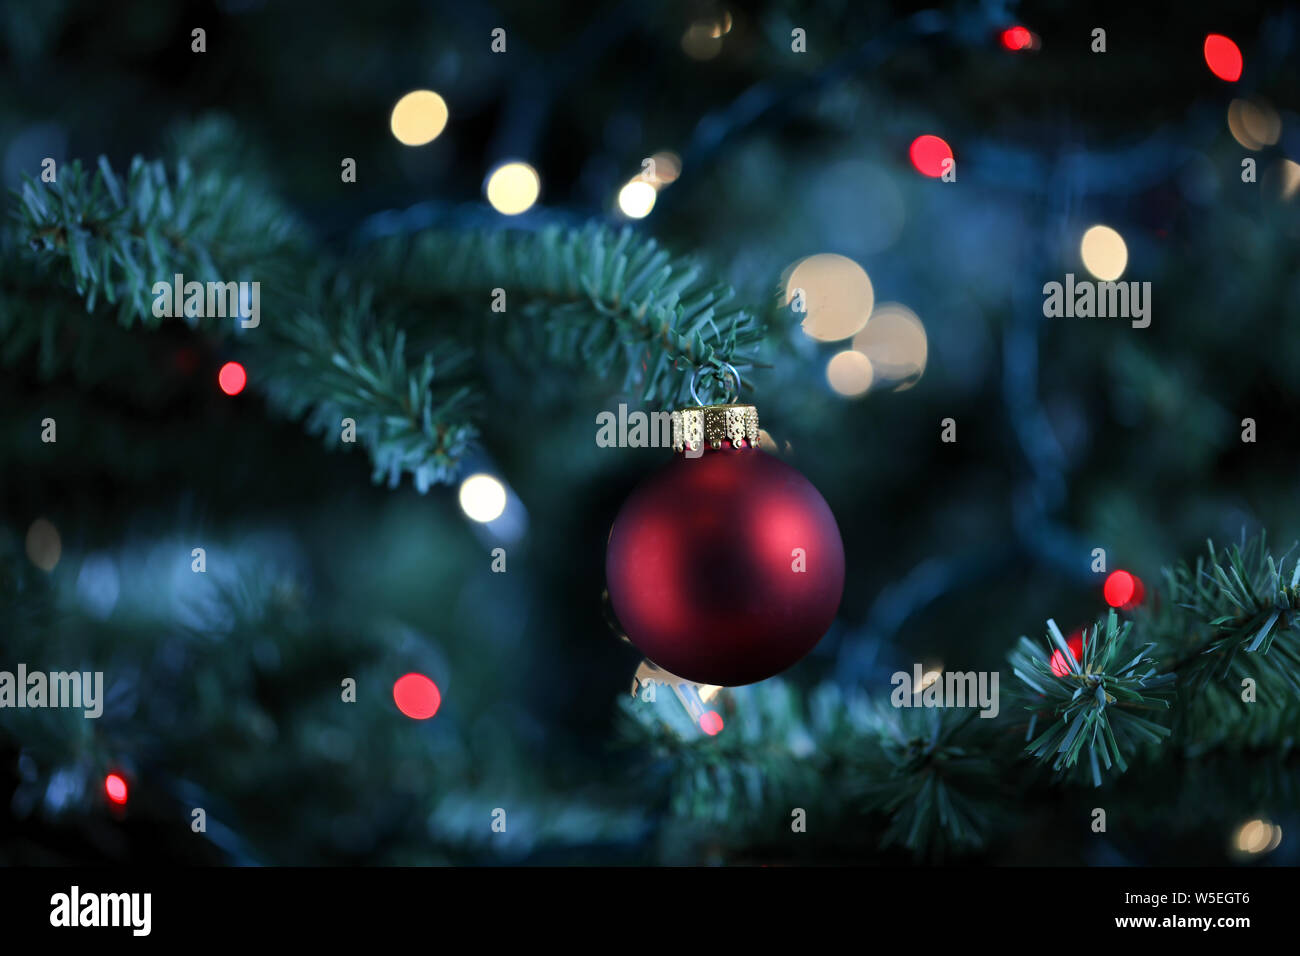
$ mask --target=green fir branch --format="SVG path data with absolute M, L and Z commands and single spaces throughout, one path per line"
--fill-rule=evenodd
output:
M 314 294 L 313 305 L 276 322 L 265 346 L 259 348 L 255 381 L 261 383 L 271 403 L 290 419 L 304 418 L 308 432 L 322 435 L 330 446 L 342 443 L 346 419 L 350 419 L 355 441 L 367 451 L 373 464 L 373 479 L 396 487 L 404 474 L 411 474 L 416 488 L 422 493 L 435 484 L 453 482 L 460 460 L 479 433 L 469 421 L 472 394 L 469 385 L 449 379 L 468 359 L 468 351 L 452 343 L 428 350 L 417 361 L 408 357 L 405 332 L 376 318 L 369 289 L 351 290 L 344 276 L 329 283 L 329 294 Z
M 283 259 L 297 244 L 297 226 L 275 201 L 242 180 L 217 173 L 195 174 L 185 160 L 179 161 L 170 175 L 161 160 L 148 161 L 136 156 L 124 178 L 101 156 L 94 172 L 86 171 L 78 160 L 63 166 L 54 183 L 38 183 L 27 176 L 14 198 L 15 239 L 35 252 L 38 265 L 56 265 L 59 278 L 85 300 L 86 311 L 92 311 L 101 299 L 116 306 L 120 323 L 157 326 L 161 320 L 153 315 L 153 285 L 182 273 L 187 281 L 267 280 L 278 274 Z
M 991 757 L 990 742 L 977 736 L 979 721 L 974 710 L 897 708 L 877 705 L 872 712 L 876 766 L 864 775 L 868 782 L 863 792 L 868 808 L 888 814 L 889 821 L 881 846 L 902 845 L 918 857 L 940 858 L 954 852 L 976 850 L 986 844 L 995 814 L 992 796 L 997 780 L 997 769 Z
M 58 366 L 59 341 L 95 342 L 94 328 L 70 315 L 65 300 L 34 324 L 22 302 L 40 300 L 41 289 L 57 283 L 73 289 L 91 315 L 101 302 L 116 307 L 120 324 L 156 327 L 164 320 L 153 314 L 153 284 L 182 274 L 187 282 L 260 281 L 262 289 L 263 330 L 238 337 L 254 384 L 265 388 L 272 405 L 336 443 L 345 417 L 356 421 L 356 439 L 372 458 L 374 478 L 395 485 L 409 472 L 419 490 L 455 480 L 459 461 L 479 433 L 473 410 L 484 407 L 481 382 L 447 377 L 469 368 L 472 353 L 505 348 L 530 361 L 543 356 L 617 377 L 646 402 L 685 402 L 695 368 L 749 367 L 766 331 L 754 312 L 731 303 L 732 289 L 706 280 L 703 269 L 627 229 L 551 227 L 536 234 L 489 230 L 459 234 L 432 232 L 378 243 L 347 266 L 309 261 L 298 225 L 271 197 L 214 160 L 197 172 L 182 159 L 170 174 L 162 162 L 136 158 L 123 178 L 102 157 L 92 173 L 76 162 L 65 165 L 54 184 L 26 180 L 16 195 L 7 241 L 27 250 L 22 278 L 6 277 L 0 296 L 0 357 L 11 363 L 37 350 L 47 378 Z M 231 131 L 220 123 L 190 128 L 181 142 L 214 140 Z M 324 273 L 339 279 L 326 293 L 300 291 Z M 509 311 L 503 316 L 488 310 L 496 289 L 505 289 Z M 495 324 L 455 321 L 475 309 L 498 320 Z M 193 325 L 228 333 L 236 327 L 185 317 Z M 361 302 L 353 291 L 364 284 L 378 291 Z M 419 356 L 406 356 L 411 342 L 419 342 Z
M 1179 655 L 1169 668 L 1186 674 L 1191 687 L 1202 688 L 1212 681 L 1254 679 L 1263 691 L 1300 696 L 1300 562 L 1293 562 L 1288 573 L 1286 556 L 1275 561 L 1262 534 L 1222 550 L 1207 542 L 1208 554 L 1199 556 L 1193 566 L 1184 562 L 1164 574 L 1170 607 L 1183 613 L 1173 615 L 1166 613 L 1153 617 L 1152 634 Z
M 459 317 L 467 311 L 489 318 L 494 342 L 531 359 L 538 354 L 595 370 L 598 375 L 621 378 L 623 389 L 638 392 L 643 402 L 683 402 L 688 398 L 690 373 L 699 366 L 720 369 L 725 362 L 741 369 L 751 367 L 766 330 L 754 311 L 732 303 L 733 289 L 707 280 L 701 265 L 675 256 L 628 227 L 616 232 L 602 226 L 590 225 L 580 229 L 550 227 L 536 233 L 494 230 L 457 233 L 431 231 L 375 244 L 370 273 L 389 290 L 426 306 L 439 304 Z M 505 290 L 507 312 L 492 313 L 490 305 L 495 289 Z M 529 317 L 522 330 L 514 315 Z
M 1133 623 L 1120 624 L 1113 608 L 1104 620 L 1084 631 L 1081 661 L 1077 661 L 1054 621 L 1047 621 L 1046 652 L 1023 636 L 1008 659 L 1021 684 L 1019 690 L 1024 709 L 1033 712 L 1028 731 L 1026 752 L 1055 771 L 1068 771 L 1080 765 L 1080 758 L 1086 755 L 1087 767 L 1095 786 L 1101 786 L 1103 769 L 1125 771 L 1129 767 L 1125 754 L 1141 744 L 1158 744 L 1171 733 L 1169 728 L 1150 719 L 1144 713 L 1168 709 L 1175 676 L 1159 673 L 1158 662 L 1147 656 L 1154 644 L 1146 644 L 1130 659 L 1124 649 Z M 1047 726 L 1039 732 L 1040 718 Z
M 654 757 L 655 777 L 666 782 L 669 818 L 679 827 L 739 846 L 776 840 L 775 835 L 790 832 L 791 808 L 803 808 L 812 823 L 803 843 L 836 853 L 853 846 L 879 850 L 899 845 L 918 857 L 936 858 L 985 846 L 999 817 L 998 747 L 986 720 L 973 719 L 974 711 L 877 707 L 863 694 L 847 694 L 829 680 L 804 693 L 780 679 L 723 691 L 723 703 L 710 703 L 725 715 L 725 729 L 715 737 L 705 736 L 668 689 L 662 689 L 653 704 L 639 697 L 621 701 L 623 744 Z

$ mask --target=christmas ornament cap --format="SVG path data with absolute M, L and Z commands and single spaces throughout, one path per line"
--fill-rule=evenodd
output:
M 759 440 L 759 424 L 757 407 L 746 404 L 723 404 L 689 406 L 671 413 L 673 451 L 698 451 L 705 447 L 720 449 L 725 440 L 735 447 L 757 447 Z

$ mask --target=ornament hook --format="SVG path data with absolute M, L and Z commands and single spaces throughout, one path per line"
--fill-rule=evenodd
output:
M 697 405 L 702 406 L 706 404 L 699 396 L 697 389 L 701 376 L 707 372 L 711 373 L 714 377 L 725 381 L 728 377 L 727 372 L 734 383 L 734 391 L 729 389 L 722 404 L 731 404 L 739 397 L 742 385 L 742 381 L 739 373 L 731 363 L 722 362 L 719 367 L 707 366 L 701 366 L 697 368 L 692 377 L 690 385 L 691 396 Z

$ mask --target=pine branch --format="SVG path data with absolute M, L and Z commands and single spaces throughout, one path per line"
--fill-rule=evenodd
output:
M 261 332 L 240 337 L 254 384 L 264 387 L 274 406 L 336 443 L 345 417 L 355 420 L 356 440 L 372 457 L 374 478 L 395 485 L 409 472 L 419 490 L 454 481 L 459 460 L 479 433 L 471 410 L 482 405 L 475 382 L 446 378 L 466 366 L 470 354 L 507 348 L 528 359 L 541 355 L 621 378 L 624 389 L 638 389 L 644 401 L 685 401 L 691 372 L 698 367 L 749 366 L 765 330 L 753 312 L 730 304 L 732 289 L 705 281 L 702 269 L 626 229 L 616 234 L 600 226 L 525 234 L 493 230 L 458 234 L 429 232 L 379 243 L 350 268 L 310 262 L 298 226 L 266 192 L 230 175 L 223 163 L 214 161 L 198 174 L 182 159 L 171 176 L 161 162 L 135 158 L 124 180 L 101 158 L 94 174 L 75 162 L 63 167 L 55 184 L 26 180 L 17 196 L 9 240 L 28 249 L 32 276 L 3 283 L 0 355 L 11 363 L 38 347 L 47 377 L 57 365 L 55 344 L 71 326 L 78 341 L 96 341 L 93 324 L 75 320 L 63 305 L 32 322 L 32 308 L 49 282 L 69 285 L 93 314 L 99 302 L 116 305 L 120 324 L 157 327 L 163 319 L 153 315 L 153 284 L 180 275 L 197 282 L 259 281 L 268 318 Z M 492 324 L 457 322 L 468 310 L 486 313 L 495 289 L 505 289 L 509 313 Z M 226 126 L 207 124 L 188 130 L 180 142 L 209 142 L 230 132 Z M 191 324 L 226 332 L 234 327 L 187 316 Z M 408 361 L 407 344 L 419 341 L 421 358 Z M 319 281 L 321 275 L 338 276 L 333 285 Z M 379 295 L 359 292 L 363 281 Z
M 1175 676 L 1159 673 L 1157 662 L 1146 655 L 1154 644 L 1144 645 L 1135 656 L 1121 664 L 1124 647 L 1133 624 L 1127 621 L 1121 626 L 1113 609 L 1105 620 L 1104 633 L 1100 623 L 1084 631 L 1081 661 L 1077 661 L 1054 621 L 1049 621 L 1045 653 L 1023 636 L 1008 659 L 1021 684 L 1019 695 L 1025 709 L 1033 712 L 1026 739 L 1033 738 L 1025 750 L 1057 771 L 1074 769 L 1084 753 L 1094 786 L 1101 785 L 1102 769 L 1125 771 L 1128 765 L 1123 752 L 1141 743 L 1157 744 L 1170 734 L 1170 729 L 1139 714 L 1168 708 Z M 1047 728 L 1034 738 L 1040 717 L 1047 723 Z
M 430 304 L 489 317 L 494 342 L 532 358 L 538 352 L 570 364 L 578 361 L 601 376 L 618 376 L 625 390 L 638 390 L 643 401 L 680 402 L 688 397 L 689 373 L 699 366 L 749 368 L 766 331 L 754 311 L 730 304 L 733 289 L 706 281 L 702 267 L 669 254 L 655 242 L 625 228 L 617 233 L 593 224 L 579 230 L 550 227 L 538 233 L 479 231 L 462 234 L 433 231 L 379 242 L 372 251 L 371 272 L 389 293 L 410 297 L 427 311 Z M 507 313 L 493 313 L 488 309 L 495 288 L 505 290 Z M 519 312 L 530 320 L 521 326 L 513 316 Z
M 1152 617 L 1152 634 L 1179 654 L 1168 669 L 1186 673 L 1191 686 L 1199 688 L 1212 681 L 1254 679 L 1264 692 L 1300 695 L 1300 562 L 1294 562 L 1290 574 L 1286 573 L 1286 556 L 1275 562 L 1262 535 L 1228 548 L 1219 549 L 1207 541 L 1208 555 L 1198 557 L 1194 567 L 1184 563 L 1165 574 L 1169 611 Z
M 864 791 L 868 807 L 889 814 L 889 824 L 882 838 L 882 846 L 902 845 L 916 856 L 938 858 L 952 852 L 980 849 L 988 839 L 994 814 L 993 794 L 998 772 L 991 755 L 990 740 L 979 738 L 977 712 L 946 709 L 901 709 L 879 705 L 871 712 L 879 766 L 863 774 L 868 783 Z
M 419 733 L 392 705 L 393 676 L 415 669 L 458 684 L 482 658 L 482 648 L 457 650 L 372 608 L 352 608 L 313 586 L 312 567 L 294 536 L 218 535 L 193 525 L 164 538 L 135 539 L 104 553 L 125 586 L 110 615 L 90 613 L 78 595 L 77 574 L 47 575 L 24 556 L 21 537 L 0 525 L 0 607 L 7 671 L 23 661 L 31 668 L 103 672 L 103 714 L 96 720 L 68 707 L 0 707 L 0 747 L 20 741 L 25 769 L 9 812 L 53 821 L 63 815 L 113 828 L 101 812 L 104 774 L 125 769 L 145 796 L 136 808 L 197 841 L 210 841 L 232 862 L 309 862 L 316 864 L 470 862 L 488 854 L 515 863 L 590 842 L 594 833 L 612 844 L 640 841 L 647 826 L 638 800 L 619 807 L 597 799 L 585 804 L 566 779 L 535 757 L 489 705 L 463 701 L 457 719 L 439 721 L 436 733 Z M 465 821 L 487 819 L 504 798 L 511 815 L 509 841 Z M 190 549 L 196 539 L 208 546 L 209 564 L 204 574 L 190 573 Z M 207 833 L 190 833 L 190 811 L 199 806 L 207 812 Z M 340 699 L 344 676 L 356 680 L 356 704 Z M 70 545 L 60 563 L 86 562 Z M 484 762 L 484 748 L 501 759 Z
M 1292 696 L 1274 700 L 1243 701 L 1240 692 L 1232 687 L 1211 684 L 1197 692 L 1179 711 L 1180 719 L 1176 727 L 1176 740 L 1188 757 L 1195 759 L 1218 754 L 1256 754 L 1272 759 L 1300 754 L 1300 699 Z
M 88 173 L 78 160 L 64 166 L 56 183 L 38 183 L 27 177 L 16 196 L 15 239 L 35 251 L 40 265 L 58 265 L 62 279 L 84 298 L 87 311 L 93 311 L 100 298 L 118 307 L 119 322 L 127 326 L 138 320 L 152 327 L 160 323 L 153 313 L 153 284 L 182 273 L 188 281 L 228 281 L 249 278 L 265 281 L 280 271 L 283 259 L 296 245 L 296 225 L 278 205 L 243 181 L 214 172 L 195 176 L 186 160 L 178 161 L 174 175 L 169 176 L 162 162 L 135 157 L 124 180 L 116 174 L 103 156 L 94 173 Z M 258 275 L 247 275 L 255 266 Z
M 819 844 L 817 834 L 838 850 L 855 845 L 875 849 L 898 845 L 923 858 L 984 847 L 997 816 L 999 780 L 994 755 L 1000 751 L 985 729 L 991 721 L 971 720 L 973 713 L 876 707 L 862 694 L 846 695 L 834 682 L 824 682 L 805 695 L 780 679 L 724 691 L 726 705 L 714 703 L 726 716 L 726 727 L 717 737 L 706 737 L 669 692 L 654 702 L 623 699 L 623 744 L 652 754 L 665 763 L 669 813 L 677 825 L 740 845 L 773 840 L 771 834 L 789 830 L 792 808 L 803 808 L 811 821 L 808 844 Z
M 829 755 L 814 744 L 814 731 L 810 730 L 799 692 L 778 680 L 726 691 L 729 703 L 713 702 L 727 721 L 723 732 L 712 738 L 705 735 L 666 687 L 660 686 L 655 701 L 623 698 L 619 703 L 623 715 L 621 735 L 623 745 L 649 752 L 667 763 L 668 810 L 676 820 L 693 828 L 710 828 L 740 834 L 781 812 L 782 802 L 799 805 L 818 788 L 817 764 Z
M 466 363 L 468 351 L 453 344 L 426 351 L 420 361 L 407 359 L 405 332 L 376 318 L 368 290 L 351 291 L 345 276 L 329 284 L 329 292 L 312 295 L 312 306 L 275 323 L 270 340 L 258 350 L 257 376 L 272 403 L 289 418 L 305 417 L 307 430 L 336 446 L 344 436 L 345 419 L 352 419 L 353 439 L 369 452 L 373 465 L 373 479 L 396 487 L 404 474 L 411 473 L 417 490 L 424 493 L 432 484 L 453 482 L 460 459 L 478 434 L 468 420 L 472 392 L 468 385 L 447 383 L 447 375 Z

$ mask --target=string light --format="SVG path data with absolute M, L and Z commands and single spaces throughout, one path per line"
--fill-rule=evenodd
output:
M 642 177 L 657 187 L 665 186 L 671 184 L 680 176 L 682 166 L 680 156 L 670 151 L 659 151 L 650 158 L 651 162 L 643 172 Z
M 519 215 L 535 205 L 540 193 L 540 176 L 528 163 L 513 161 L 498 166 L 489 176 L 485 190 L 487 199 L 494 209 L 505 215 Z
M 924 326 L 918 316 L 904 305 L 890 302 L 876 306 L 866 326 L 853 338 L 852 347 L 869 358 L 873 372 L 872 386 L 893 386 L 897 391 L 912 387 L 923 376 L 928 360 L 928 340 Z
M 1280 166 L 1281 184 L 1281 196 L 1284 201 L 1290 201 L 1300 190 L 1300 165 L 1289 159 L 1283 159 Z
M 1009 51 L 1019 51 L 1031 48 L 1033 44 L 1033 36 L 1028 29 L 1020 25 L 1016 25 L 1003 31 L 1001 35 L 1001 44 Z
M 1125 570 L 1116 570 L 1107 577 L 1103 587 L 1103 596 L 1110 607 L 1126 609 L 1139 605 L 1144 597 L 1144 587 L 1138 577 Z
M 945 170 L 945 162 L 954 159 L 952 150 L 948 143 L 940 137 L 930 134 L 924 134 L 913 140 L 909 149 L 909 156 L 914 168 L 925 176 L 933 178 L 941 177 Z
M 1056 648 L 1053 652 L 1050 664 L 1050 668 L 1053 674 L 1058 677 L 1064 677 L 1071 673 L 1072 668 L 1068 660 L 1060 650 Z M 1083 655 L 1082 640 L 1082 631 L 1075 631 L 1067 640 L 1067 646 L 1076 662 L 1081 663 Z
M 1081 241 L 1080 251 L 1083 264 L 1094 277 L 1103 281 L 1113 281 L 1121 276 L 1127 264 L 1128 254 L 1125 242 L 1117 231 L 1105 225 L 1094 225 L 1085 232 Z
M 1223 80 L 1235 83 L 1241 76 L 1243 69 L 1243 57 L 1237 44 L 1228 37 L 1217 34 L 1208 34 L 1204 42 L 1203 53 L 1207 65 L 1213 74 Z
M 1234 841 L 1237 850 L 1243 853 L 1253 855 L 1270 852 L 1280 845 L 1283 834 L 1281 827 L 1261 819 L 1253 819 L 1240 826 Z
M 633 179 L 623 186 L 618 197 L 618 205 L 623 214 L 629 218 L 640 219 L 648 215 L 655 205 L 656 197 L 656 189 L 651 183 L 641 179 Z
M 480 473 L 469 476 L 462 482 L 459 492 L 459 504 L 466 516 L 479 523 L 486 523 L 496 520 L 504 513 L 507 501 L 505 486 L 496 478 L 487 474 Z
M 441 694 L 435 683 L 425 675 L 417 673 L 408 673 L 397 680 L 393 686 L 393 695 L 396 706 L 407 717 L 418 720 L 429 719 L 435 715 L 441 704 Z
M 785 284 L 785 300 L 797 313 L 803 313 L 802 329 L 810 338 L 825 342 L 838 341 L 854 335 L 866 325 L 874 304 L 874 292 L 871 281 L 864 269 L 851 259 L 837 254 L 824 253 L 805 258 L 789 269 Z
M 1280 138 L 1282 125 L 1281 120 L 1276 111 L 1266 103 L 1240 99 L 1233 99 L 1229 105 L 1227 119 L 1230 132 L 1239 144 L 1248 149 L 1258 151 L 1267 146 L 1275 145 Z
M 126 780 L 120 775 L 116 773 L 111 773 L 106 776 L 104 784 L 106 796 L 112 803 L 121 806 L 126 804 L 128 797 L 128 786 Z
M 417 90 L 406 94 L 397 101 L 391 112 L 390 127 L 395 138 L 405 146 L 421 146 L 433 141 L 445 128 L 449 115 L 446 103 L 440 95 L 430 90 Z
M 243 391 L 247 382 L 247 372 L 240 363 L 231 361 L 224 364 L 219 370 L 218 379 L 219 386 L 226 395 L 233 396 L 237 395 Z
M 828 384 L 837 393 L 846 397 L 855 397 L 866 393 L 870 388 L 874 378 L 874 371 L 870 359 L 862 353 L 853 349 L 848 349 L 835 354 L 828 362 L 826 372 Z
M 682 37 L 681 46 L 686 55 L 698 61 L 706 61 L 716 57 L 722 48 L 723 31 L 718 21 L 697 21 L 689 26 Z
M 59 533 L 53 524 L 45 518 L 38 518 L 29 527 L 25 541 L 26 554 L 32 563 L 45 572 L 52 572 L 60 560 L 61 554 L 61 539 Z

